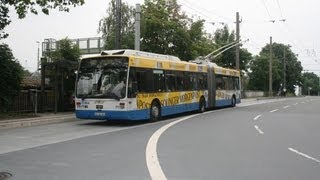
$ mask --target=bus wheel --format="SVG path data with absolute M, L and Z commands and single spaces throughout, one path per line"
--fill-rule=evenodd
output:
M 201 113 L 205 112 L 205 106 L 206 102 L 205 102 L 204 98 L 201 98 L 199 104 L 199 112 Z
M 159 104 L 155 101 L 153 101 L 151 105 L 150 112 L 150 121 L 154 122 L 160 120 L 161 116 L 161 109 Z
M 236 100 L 235 96 L 232 97 L 231 106 L 234 107 L 236 106 Z

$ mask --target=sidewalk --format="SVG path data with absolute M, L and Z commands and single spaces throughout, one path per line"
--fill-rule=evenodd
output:
M 38 117 L 26 118 L 17 118 L 2 120 L 0 120 L 0 129 L 4 129 L 15 128 L 33 126 L 45 124 L 57 123 L 71 121 L 75 120 L 75 116 L 74 112 L 65 112 L 63 113 L 59 113 L 55 114 L 51 113 L 40 113 L 39 112 Z

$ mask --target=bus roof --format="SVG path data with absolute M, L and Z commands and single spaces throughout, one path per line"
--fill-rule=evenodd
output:
M 177 61 L 181 61 L 178 57 L 170 55 L 166 55 L 153 53 L 141 51 L 128 49 L 124 49 L 120 50 L 109 50 L 103 51 L 102 50 L 101 55 L 116 55 L 131 56 L 142 57 L 146 58 L 150 58 L 160 60 L 166 60 Z

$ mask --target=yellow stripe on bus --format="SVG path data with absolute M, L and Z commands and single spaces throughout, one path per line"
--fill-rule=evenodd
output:
M 136 99 L 137 97 L 137 108 L 140 109 L 149 109 L 151 106 L 151 104 L 154 99 L 158 99 L 161 103 L 161 107 L 171 106 L 183 104 L 187 104 L 192 103 L 199 102 L 202 95 L 204 95 L 204 91 L 189 91 L 185 92 L 174 92 L 154 93 L 141 93 L 137 94 Z
M 207 72 L 207 67 L 204 65 L 196 65 L 196 64 L 183 61 L 169 61 L 151 59 L 141 58 L 131 57 L 129 61 L 129 66 L 145 68 L 150 68 L 154 69 L 154 68 L 158 69 L 171 70 L 185 71 L 200 72 Z

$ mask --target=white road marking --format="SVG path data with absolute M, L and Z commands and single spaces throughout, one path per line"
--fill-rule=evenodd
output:
M 194 115 L 188 116 L 178 120 L 172 122 L 168 124 L 167 124 L 156 131 L 151 137 L 148 142 L 146 149 L 146 158 L 147 166 L 150 175 L 153 180 L 158 180 L 158 179 L 162 180 L 166 180 L 167 179 L 161 167 L 158 159 L 157 150 L 157 143 L 159 139 L 163 132 L 164 132 L 169 128 L 174 125 L 178 123 L 186 120 L 199 115 L 200 114 L 196 114 Z
M 319 160 L 308 155 L 298 151 L 292 148 L 288 148 L 288 150 L 297 154 L 311 160 L 316 162 L 319 163 L 320 163 L 320 160 Z
M 259 134 L 264 134 L 264 132 L 256 125 L 254 126 L 256 130 L 257 130 Z
M 286 106 L 282 107 L 285 109 L 290 107 L 290 105 L 288 105 Z
M 275 110 L 271 110 L 270 113 L 272 113 L 278 111 L 280 109 L 273 109 Z
M 252 120 L 256 120 L 255 121 L 259 119 L 262 115 L 260 115 L 262 114 L 258 115 Z
M 304 100 L 302 103 L 301 101 L 301 104 L 305 104 Z
M 294 105 L 295 106 L 299 104 L 297 103 L 296 103 L 292 105 Z

